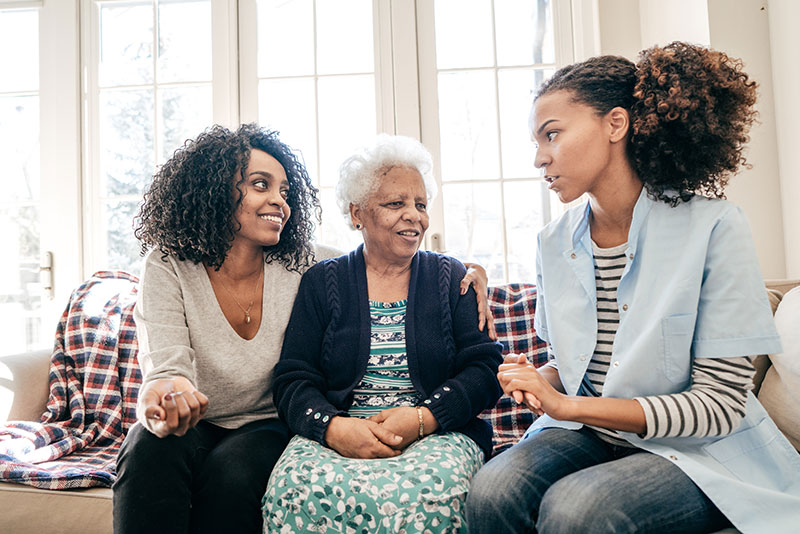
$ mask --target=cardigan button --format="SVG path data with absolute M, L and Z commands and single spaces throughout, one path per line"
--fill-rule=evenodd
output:
M 437 393 L 432 396 L 436 399 L 439 399 L 441 395 L 440 393 Z
M 447 392 L 451 391 L 451 388 L 449 386 L 445 386 L 441 389 L 443 389 L 443 391 Z
M 424 404 L 431 404 L 431 400 L 430 399 L 426 399 L 422 402 L 424 402 Z
M 320 419 L 321 415 L 321 413 L 320 412 L 316 412 L 314 415 L 314 419 L 316 420 Z
M 314 410 L 310 408 L 306 410 L 305 414 L 306 416 L 311 415 L 311 414 L 313 411 Z
M 322 418 L 322 422 L 325 423 L 327 423 L 329 419 L 329 417 L 330 416 L 326 415 Z

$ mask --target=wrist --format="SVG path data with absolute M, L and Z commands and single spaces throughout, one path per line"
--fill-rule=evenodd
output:
M 424 429 L 424 435 L 429 435 L 434 433 L 438 430 L 439 424 L 435 417 L 429 408 L 425 407 L 418 407 L 418 410 L 421 412 Z

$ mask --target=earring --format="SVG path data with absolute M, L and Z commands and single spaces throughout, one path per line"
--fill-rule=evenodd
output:
M 358 222 L 355 226 L 356 229 L 359 230 L 362 228 L 362 225 L 359 223 Z

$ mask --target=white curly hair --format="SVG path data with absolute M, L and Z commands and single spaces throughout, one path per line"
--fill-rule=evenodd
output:
M 393 167 L 405 167 L 417 170 L 422 178 L 429 203 L 436 196 L 437 186 L 433 173 L 433 162 L 431 154 L 420 142 L 413 138 L 395 135 L 379 134 L 376 138 L 375 142 L 359 149 L 342 163 L 339 170 L 339 180 L 335 190 L 337 203 L 346 221 L 352 228 L 353 224 L 350 214 L 350 204 L 364 208 L 370 195 L 379 188 L 381 175 Z

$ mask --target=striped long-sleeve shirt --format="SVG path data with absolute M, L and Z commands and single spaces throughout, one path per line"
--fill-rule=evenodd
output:
M 691 387 L 686 391 L 674 394 L 640 397 L 636 398 L 644 410 L 646 421 L 646 432 L 641 436 L 645 439 L 660 437 L 690 437 L 721 436 L 731 433 L 739 424 L 744 415 L 747 391 L 752 388 L 752 380 L 755 370 L 748 356 L 727 358 L 698 358 L 693 361 Z M 612 361 L 614 339 L 619 325 L 619 312 L 617 300 L 617 290 L 626 262 L 625 250 L 628 244 L 606 249 L 600 248 L 593 244 L 595 261 L 598 331 L 596 348 L 584 378 L 582 394 L 601 397 L 607 372 Z M 615 444 L 628 445 L 616 431 L 592 426 L 605 439 Z

